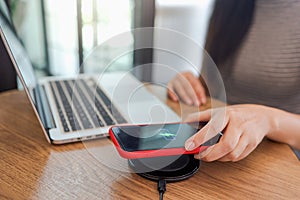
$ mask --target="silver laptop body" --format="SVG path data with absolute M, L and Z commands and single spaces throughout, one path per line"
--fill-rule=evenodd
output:
M 180 118 L 167 106 L 152 94 L 145 88 L 144 84 L 139 81 L 129 72 L 112 72 L 95 75 L 83 74 L 71 77 L 46 77 L 38 80 L 25 50 L 5 20 L 0 20 L 0 33 L 2 42 L 11 61 L 15 69 L 40 123 L 43 128 L 47 140 L 51 143 L 60 144 L 90 139 L 103 137 L 107 136 L 108 130 L 112 125 L 125 123 L 136 124 L 164 123 L 179 122 Z

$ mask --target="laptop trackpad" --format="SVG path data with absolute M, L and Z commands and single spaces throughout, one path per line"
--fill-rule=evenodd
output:
M 107 94 L 112 100 L 115 105 L 121 112 L 128 121 L 130 123 L 143 124 L 156 123 L 179 122 L 181 118 L 173 111 L 156 97 L 145 88 L 144 84 L 135 79 L 130 73 L 126 74 L 119 74 L 112 77 L 106 74 L 101 81 L 101 85 Z
M 128 121 L 129 123 L 140 124 L 159 123 L 176 122 L 180 122 L 180 117 L 166 105 L 153 95 L 144 87 L 142 87 L 137 90 L 130 90 L 128 87 L 123 89 L 118 90 L 119 92 L 115 91 L 111 97 L 114 103 Z
M 155 103 L 154 101 L 145 101 L 141 102 L 131 102 L 127 104 L 120 105 L 120 109 L 124 116 L 128 119 L 130 123 L 137 124 L 146 124 L 159 123 L 176 122 L 180 121 L 178 116 L 176 115 L 171 111 L 170 111 L 168 107 L 164 105 L 160 102 Z

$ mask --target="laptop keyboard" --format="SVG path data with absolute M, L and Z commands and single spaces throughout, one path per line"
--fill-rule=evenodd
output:
M 54 95 L 55 102 L 64 132 L 77 131 L 86 129 L 90 129 L 100 127 L 108 126 L 116 124 L 126 123 L 126 121 L 110 100 L 102 89 L 97 85 L 93 79 L 85 80 L 87 79 L 78 79 L 74 80 L 66 80 L 54 81 L 50 82 L 51 89 Z

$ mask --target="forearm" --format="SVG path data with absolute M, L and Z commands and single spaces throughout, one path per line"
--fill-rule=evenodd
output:
M 286 143 L 295 148 L 299 150 L 300 150 L 300 115 L 295 114 L 287 112 L 282 110 L 274 109 L 274 114 L 272 117 L 274 121 L 274 130 L 268 134 L 267 135 L 268 138 L 276 141 Z

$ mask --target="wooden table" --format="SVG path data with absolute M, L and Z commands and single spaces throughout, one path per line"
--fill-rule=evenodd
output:
M 156 183 L 142 178 L 135 174 L 122 172 L 111 168 L 103 164 L 93 156 L 82 142 L 64 145 L 52 145 L 47 143 L 39 124 L 24 93 L 19 91 L 11 91 L 0 94 L 0 199 L 132 199 L 158 199 L 158 195 Z M 190 179 L 180 182 L 167 184 L 167 191 L 164 197 L 166 199 L 273 199 L 300 199 L 300 164 L 296 157 L 287 145 L 264 140 L 252 154 L 242 161 L 234 163 L 230 162 L 226 163 L 218 162 L 206 163 L 202 162 L 200 170 Z M 156 93 L 165 100 L 165 91 L 153 88 Z M 101 148 L 103 141 L 95 141 L 94 149 Z M 178 110 L 178 104 L 166 101 L 170 106 Z

